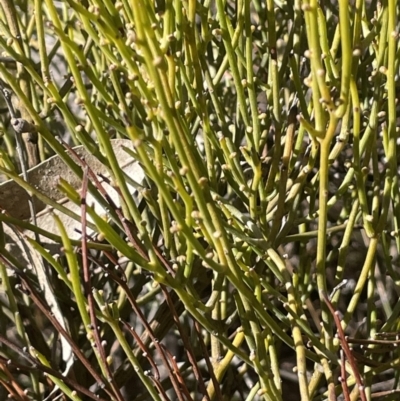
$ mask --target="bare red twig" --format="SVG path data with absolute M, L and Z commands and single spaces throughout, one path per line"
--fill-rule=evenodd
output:
M 82 237 L 81 243 L 82 251 L 82 262 L 84 283 L 86 294 L 88 301 L 89 313 L 96 346 L 98 353 L 108 377 L 107 378 L 118 401 L 123 401 L 123 397 L 115 381 L 106 357 L 105 351 L 101 340 L 98 328 L 95 307 L 95 303 L 93 295 L 90 275 L 90 271 L 88 263 L 87 231 L 87 217 L 86 198 L 88 186 L 88 167 L 85 167 L 82 181 L 81 200 L 81 215 Z
M 122 323 L 125 327 L 132 335 L 135 339 L 137 343 L 143 354 L 149 362 L 153 369 L 153 376 L 156 381 L 160 381 L 160 376 L 158 368 L 145 344 L 143 342 L 140 337 L 137 333 L 135 329 L 126 322 L 121 320 Z
M 73 156 L 77 163 L 81 165 L 84 170 L 87 169 L 88 176 L 93 182 L 99 192 L 109 204 L 112 210 L 114 210 L 118 217 L 130 242 L 132 243 L 139 255 L 148 260 L 148 256 L 139 241 L 136 234 L 137 230 L 130 221 L 126 219 L 122 212 L 121 208 L 116 205 L 102 185 L 97 176 L 86 162 L 86 161 L 77 154 L 74 149 L 60 139 L 59 140 L 63 145 Z M 153 245 L 153 249 L 160 262 L 173 277 L 175 276 L 175 271 L 166 260 L 157 247 Z M 107 178 L 101 175 L 102 179 L 110 185 L 112 185 L 114 189 L 122 199 L 123 195 L 118 186 L 113 185 Z
M 17 275 L 26 289 L 26 292 L 35 304 L 41 311 L 55 328 L 68 342 L 71 346 L 75 355 L 90 373 L 102 389 L 110 396 L 112 395 L 107 387 L 107 384 L 104 380 L 93 368 L 78 346 L 60 324 L 56 318 L 52 314 L 50 310 L 48 310 L 46 305 L 37 293 L 34 287 L 25 273 L 19 269 L 14 268 L 4 256 L 0 255 L 1 260 L 9 267 L 14 270 Z M 60 374 L 63 381 L 65 377 Z M 52 373 L 54 376 L 58 377 L 57 375 Z
M 181 372 L 174 356 L 170 353 L 168 349 L 167 349 L 161 344 L 162 347 L 168 358 L 170 365 L 172 365 L 173 373 L 176 377 L 179 384 L 178 390 L 182 390 L 180 392 L 184 394 L 185 394 L 187 400 L 189 401 L 193 401 L 193 399 L 191 396 L 183 378 Z M 184 401 L 184 399 L 180 393 L 179 395 L 179 399 L 183 401 Z
M 81 165 L 85 172 L 87 171 L 88 176 L 92 181 L 95 186 L 103 197 L 108 203 L 110 205 L 110 209 L 114 210 L 120 221 L 127 235 L 129 240 L 133 245 L 139 254 L 144 258 L 148 258 L 146 253 L 142 249 L 136 236 L 131 230 L 127 223 L 126 219 L 123 215 L 121 208 L 116 205 L 103 186 L 97 177 L 97 176 L 89 166 L 84 159 L 83 159 L 77 154 L 75 150 L 65 143 L 66 142 L 61 141 L 63 145 L 73 156 L 76 162 Z M 118 192 L 120 196 L 122 196 L 118 188 L 115 188 Z
M 77 155 L 75 151 L 63 142 L 64 147 L 73 155 L 78 164 L 82 166 L 96 187 L 105 199 L 110 205 L 116 213 L 120 221 L 129 240 L 137 251 L 144 259 L 149 260 L 148 254 L 143 249 L 143 247 L 137 237 L 137 228 L 133 226 L 132 222 L 128 221 L 123 214 L 121 208 L 117 207 L 108 194 L 97 177 L 84 160 Z M 167 360 L 161 347 L 154 335 L 149 324 L 138 307 L 125 281 L 112 272 L 107 269 L 110 276 L 125 290 L 127 297 L 135 312 L 143 323 L 166 366 L 169 367 Z M 205 397 L 208 398 L 205 384 L 197 365 L 194 354 L 186 335 L 180 325 L 179 318 L 177 318 L 175 310 L 172 303 L 171 312 L 175 312 L 174 319 L 184 342 L 188 357 L 200 386 Z M 159 249 L 153 245 L 153 249 L 159 261 L 172 276 L 175 276 L 175 272 L 168 261 L 165 259 Z M 171 383 L 176 387 L 175 376 L 171 370 L 170 375 Z M 114 185 L 112 186 L 122 198 L 122 194 L 119 188 Z M 165 288 L 163 290 L 167 298 L 167 303 L 169 298 L 168 293 Z M 101 177 L 106 181 L 109 182 L 105 177 Z M 105 254 L 110 257 L 111 255 L 106 252 Z
M 128 300 L 134 311 L 139 318 L 142 323 L 149 334 L 150 337 L 164 364 L 168 371 L 169 376 L 172 384 L 179 398 L 180 392 L 179 384 L 177 382 L 176 377 L 171 369 L 164 351 L 159 341 L 155 336 L 153 332 L 149 323 L 137 304 L 126 282 L 115 274 L 112 270 L 102 266 L 107 272 L 111 278 L 115 281 L 122 287 L 126 294 Z M 129 332 L 133 335 L 132 329 L 131 331 L 128 325 Z
M 26 370 L 30 371 L 34 370 L 38 370 L 47 374 L 55 377 L 65 382 L 68 386 L 77 391 L 85 395 L 94 400 L 101 401 L 108 401 L 104 399 L 93 393 L 73 380 L 63 375 L 59 372 L 42 364 L 41 362 L 29 354 L 27 350 L 22 349 L 4 337 L 0 333 L 0 343 L 2 343 L 23 357 L 31 363 L 31 366 L 24 366 L 20 364 L 15 364 L 11 361 L 6 361 L 10 366 L 14 366 L 22 371 Z
M 356 362 L 351 350 L 347 342 L 346 337 L 342 328 L 338 313 L 334 308 L 328 297 L 325 293 L 322 293 L 324 300 L 334 319 L 337 329 L 337 335 L 340 341 L 343 350 L 352 368 L 355 379 L 360 395 L 361 401 L 367 401 L 364 385 Z
M 198 381 L 199 386 L 202 393 L 205 399 L 209 399 L 204 380 L 201 373 L 196 360 L 193 349 L 187 336 L 181 324 L 177 313 L 176 312 L 175 307 L 165 286 L 161 285 L 161 288 L 167 301 L 174 319 L 174 321 L 178 329 L 186 351 L 188 359 L 192 366 L 195 376 Z
M 343 391 L 343 393 L 345 401 L 350 401 L 350 397 L 349 390 L 347 384 L 347 376 L 345 366 L 345 356 L 343 350 L 340 351 L 341 363 L 341 375 L 340 379 Z
M 29 401 L 29 398 L 24 392 L 18 383 L 14 378 L 9 370 L 7 366 L 7 362 L 0 360 L 0 369 L 3 373 L 3 374 L 7 376 L 7 380 L 0 379 L 0 385 L 6 389 L 9 394 L 9 398 L 16 401 Z
M 143 354 L 149 362 L 153 369 L 154 374 L 149 376 L 153 381 L 157 388 L 160 394 L 163 396 L 164 400 L 170 400 L 166 393 L 160 381 L 160 376 L 158 368 L 145 344 L 143 342 L 140 337 L 136 332 L 134 328 L 130 326 L 127 322 L 121 320 L 122 323 L 128 331 L 134 337 L 143 353 Z

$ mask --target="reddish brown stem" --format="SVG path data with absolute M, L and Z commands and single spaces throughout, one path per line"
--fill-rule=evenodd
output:
M 337 335 L 340 341 L 343 350 L 352 368 L 353 372 L 359 391 L 361 400 L 363 401 L 367 401 L 364 386 L 357 364 L 350 348 L 346 340 L 346 337 L 343 330 L 341 326 L 341 322 L 339 318 L 338 313 L 334 308 L 328 297 L 325 293 L 322 293 L 324 300 L 334 319 L 337 329 Z

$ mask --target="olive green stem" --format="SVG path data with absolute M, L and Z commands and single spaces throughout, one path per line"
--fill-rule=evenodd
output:
M 319 210 L 318 231 L 318 235 L 317 239 L 318 243 L 316 264 L 317 278 L 317 287 L 320 294 L 321 301 L 324 305 L 322 294 L 327 292 L 326 265 L 326 246 L 327 218 L 328 187 L 329 181 L 328 177 L 329 167 L 329 160 L 330 146 L 338 121 L 332 113 L 329 125 L 324 138 L 320 144 L 320 160 L 319 183 Z M 324 323 L 325 345 L 328 349 L 332 350 L 332 317 L 326 307 L 323 307 L 322 312 L 322 320 Z

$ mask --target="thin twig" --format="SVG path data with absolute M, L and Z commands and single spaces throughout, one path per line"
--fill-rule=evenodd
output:
M 115 381 L 108 363 L 107 362 L 105 351 L 101 340 L 97 322 L 95 307 L 95 303 L 92 290 L 91 280 L 88 262 L 87 230 L 86 223 L 87 210 L 86 209 L 86 200 L 88 185 L 88 166 L 84 170 L 81 194 L 81 213 L 82 235 L 82 260 L 84 284 L 88 301 L 88 306 L 91 323 L 98 354 L 106 374 L 117 400 L 122 401 L 123 397 Z
M 106 383 L 102 377 L 98 375 L 83 353 L 59 321 L 49 309 L 38 294 L 27 276 L 22 269 L 18 269 L 13 266 L 8 259 L 7 255 L 0 255 L 0 259 L 5 263 L 8 268 L 12 269 L 21 280 L 28 293 L 29 296 L 35 304 L 47 318 L 54 327 L 69 344 L 75 355 L 90 373 L 96 381 L 100 387 L 104 389 L 104 391 L 108 392 L 110 396 L 112 395 L 106 387 Z M 64 373 L 62 377 L 66 377 Z
M 337 312 L 334 308 L 327 295 L 323 292 L 320 292 L 326 304 L 334 319 L 337 329 L 338 333 L 337 333 L 340 343 L 345 354 L 352 368 L 354 377 L 357 384 L 360 395 L 362 401 L 367 401 L 364 385 L 356 362 L 351 350 L 347 342 L 346 337 L 342 328 L 340 319 Z

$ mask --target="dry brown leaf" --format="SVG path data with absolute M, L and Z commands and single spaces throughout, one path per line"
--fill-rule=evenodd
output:
M 29 170 L 29 182 L 42 193 L 79 215 L 80 207 L 67 199 L 57 188 L 60 177 L 67 181 L 74 189 L 79 190 L 81 186 L 81 181 L 65 164 L 59 156 L 55 156 Z M 12 180 L 0 184 L 0 207 L 13 217 L 23 220 L 30 218 L 27 192 Z M 57 213 L 64 225 L 68 234 L 71 239 L 79 239 L 80 222 L 55 210 L 48 210 L 42 202 L 36 201 L 37 226 L 51 233 L 58 234 L 52 213 Z M 143 181 L 144 173 L 138 162 L 125 152 L 123 147 L 133 149 L 131 140 L 116 139 L 111 141 L 113 149 L 122 169 L 126 175 L 139 184 Z M 28 255 L 31 247 L 22 237 L 9 227 L 5 226 L 6 242 L 6 247 L 18 260 L 26 265 L 30 266 Z M 109 176 L 107 168 L 94 156 L 86 151 L 83 146 L 73 148 L 87 163 L 94 172 L 99 175 Z M 103 184 L 108 194 L 118 206 L 119 204 L 118 194 L 111 186 L 104 182 Z M 96 212 L 101 215 L 106 212 L 89 193 L 87 199 L 87 204 L 94 204 Z M 42 237 L 42 242 L 45 247 L 56 251 L 51 241 L 46 238 Z M 136 188 L 129 186 L 133 194 Z M 26 235 L 33 236 L 31 232 Z

